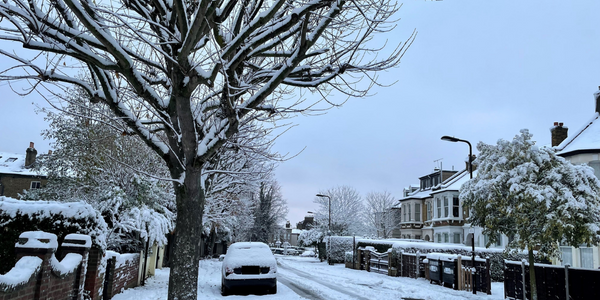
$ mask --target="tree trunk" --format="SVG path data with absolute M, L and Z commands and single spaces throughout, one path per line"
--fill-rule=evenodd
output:
M 202 217 L 205 200 L 204 191 L 201 184 L 201 168 L 187 168 L 184 184 L 175 183 L 175 189 L 177 205 L 176 233 L 174 241 L 173 251 L 169 281 L 168 300 L 197 300 L 198 277 L 200 254 L 200 244 L 202 229 Z
M 531 298 L 532 300 L 536 300 L 538 299 L 537 294 L 537 288 L 535 274 L 535 269 L 534 260 L 533 249 L 529 247 L 528 249 L 529 263 L 530 286 L 531 294 Z

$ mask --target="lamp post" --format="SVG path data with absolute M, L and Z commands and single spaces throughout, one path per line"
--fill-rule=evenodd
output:
M 442 135 L 441 140 L 452 142 L 463 142 L 468 144 L 469 148 L 468 166 L 470 177 L 471 180 L 473 178 L 472 161 L 472 146 L 470 142 L 466 140 L 459 139 L 454 137 L 447 136 L 443 136 Z M 475 258 L 475 254 L 474 235 L 474 231 L 475 230 L 471 229 L 470 232 L 472 231 L 472 266 L 474 271 L 472 277 L 473 275 L 472 281 L 473 279 L 473 294 L 476 294 L 476 286 L 477 286 L 476 282 L 477 276 L 476 277 Z
M 331 234 L 331 197 L 328 195 L 320 194 L 315 195 L 318 197 L 327 197 L 328 199 L 328 209 L 329 213 L 328 222 L 328 245 L 327 258 L 328 264 L 332 265 L 330 258 L 330 254 L 331 242 L 330 238 Z

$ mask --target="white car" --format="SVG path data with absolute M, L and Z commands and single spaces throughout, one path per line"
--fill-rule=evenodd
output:
M 222 281 L 221 292 L 224 296 L 230 294 L 233 290 L 241 288 L 262 289 L 266 289 L 268 293 L 275 294 L 277 291 L 277 267 L 275 258 L 267 244 L 259 242 L 239 242 L 230 245 L 228 249 L 222 264 Z

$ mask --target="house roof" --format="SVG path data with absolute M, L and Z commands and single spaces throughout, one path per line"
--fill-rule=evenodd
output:
M 458 191 L 463 184 L 470 179 L 469 173 L 466 168 L 453 175 L 447 179 L 441 184 L 439 184 L 431 189 L 422 190 L 420 189 L 410 194 L 406 197 L 399 199 L 397 203 L 392 207 L 397 208 L 401 208 L 401 201 L 413 199 L 425 199 L 430 197 L 434 194 L 439 193 L 446 191 Z M 476 171 L 473 171 L 473 176 L 476 177 Z
M 37 172 L 30 169 L 25 169 L 25 159 L 26 155 L 24 154 L 9 153 L 5 152 L 0 152 L 0 174 L 9 174 L 31 176 L 45 176 L 45 174 L 40 174 Z
M 600 114 L 596 112 L 589 122 L 586 122 L 582 128 L 571 135 L 557 146 L 555 148 L 558 155 L 564 156 L 570 154 L 575 154 L 578 152 L 600 152 L 600 119 L 599 121 Z
M 435 194 L 440 193 L 446 191 L 459 191 L 462 185 L 470 179 L 469 173 L 466 168 L 455 174 L 440 185 L 434 188 L 431 194 Z M 473 170 L 473 177 L 476 177 L 477 170 Z

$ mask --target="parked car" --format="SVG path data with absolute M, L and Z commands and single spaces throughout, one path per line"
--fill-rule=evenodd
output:
M 251 288 L 252 289 L 266 289 L 268 293 L 275 294 L 277 291 L 277 267 L 275 258 L 270 249 L 266 244 L 258 242 L 238 242 L 230 245 L 228 249 L 222 264 L 222 282 L 221 291 L 222 295 L 227 295 L 237 289 Z

